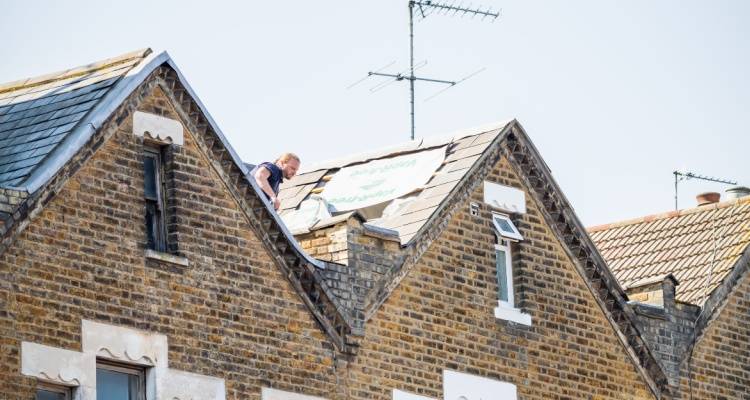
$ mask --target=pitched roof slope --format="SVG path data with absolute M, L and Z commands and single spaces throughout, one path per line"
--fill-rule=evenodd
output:
M 37 163 L 16 188 L 0 188 L 0 255 L 29 224 L 24 222 L 38 214 L 61 189 L 67 181 L 93 154 L 101 143 L 115 131 L 107 128 L 121 124 L 117 117 L 123 118 L 130 114 L 129 104 L 142 98 L 157 85 L 171 96 L 176 110 L 190 126 L 195 139 L 201 141 L 215 170 L 224 180 L 262 243 L 325 331 L 329 334 L 337 348 L 348 352 L 354 347 L 348 339 L 350 335 L 362 335 L 360 331 L 350 326 L 341 307 L 333 301 L 333 295 L 321 276 L 320 269 L 325 268 L 325 264 L 308 256 L 300 247 L 253 180 L 246 179 L 248 170 L 169 55 L 165 52 L 155 54 L 148 49 L 61 73 L 0 85 L 0 93 L 31 90 L 35 87 L 48 84 L 58 78 L 75 80 L 79 77 L 109 74 L 102 69 L 114 68 L 109 79 L 117 77 L 99 100 L 95 102 L 66 136 L 63 142 L 48 152 L 48 156 Z M 41 121 L 52 118 L 54 114 L 46 114 L 33 118 Z M 66 87 L 59 91 L 78 89 Z M 96 84 L 85 82 L 83 87 Z M 122 72 L 116 67 L 122 63 Z
M 418 232 L 441 203 L 448 196 L 471 167 L 499 134 L 511 121 L 505 121 L 469 130 L 462 131 L 443 137 L 422 139 L 370 152 L 321 163 L 285 182 L 281 187 L 279 198 L 281 200 L 280 213 L 288 212 L 298 207 L 310 194 L 324 190 L 326 184 L 341 168 L 372 161 L 432 150 L 445 146 L 445 156 L 442 162 L 423 186 L 415 188 L 408 196 L 414 196 L 414 200 L 390 216 L 367 221 L 371 225 L 396 231 L 402 244 L 407 244 Z
M 619 282 L 626 289 L 672 273 L 678 281 L 676 296 L 678 301 L 701 305 L 709 294 L 718 287 L 734 266 L 750 243 L 750 196 L 729 201 L 589 228 L 590 235 Z
M 148 55 L 151 50 L 140 50 L 106 60 L 68 70 L 0 85 L 0 187 L 19 187 L 33 171 L 74 129 L 121 77 Z

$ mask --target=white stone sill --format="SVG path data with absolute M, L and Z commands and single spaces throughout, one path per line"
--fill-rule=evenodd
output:
M 185 267 L 189 267 L 189 262 L 187 258 L 174 255 L 167 253 L 160 252 L 149 249 L 145 249 L 145 258 L 172 264 L 178 266 Z
M 510 307 L 499 302 L 498 307 L 494 308 L 494 313 L 496 318 L 517 323 L 523 325 L 527 326 L 531 326 L 531 318 L 530 314 L 523 313 L 519 309 Z

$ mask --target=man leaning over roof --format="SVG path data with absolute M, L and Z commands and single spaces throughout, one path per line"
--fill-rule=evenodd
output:
M 280 203 L 277 197 L 280 185 L 284 179 L 290 179 L 294 177 L 300 166 L 300 160 L 298 156 L 292 153 L 283 153 L 274 163 L 268 162 L 264 162 L 258 165 L 253 171 L 253 175 L 257 183 L 272 203 L 275 209 L 278 210 Z

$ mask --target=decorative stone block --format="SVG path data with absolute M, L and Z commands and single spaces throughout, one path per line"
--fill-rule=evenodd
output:
M 183 126 L 179 121 L 144 112 L 136 111 L 133 117 L 133 132 L 136 136 L 147 137 L 160 141 L 180 145 L 184 145 Z
M 262 388 L 262 394 L 261 396 L 262 400 L 325 400 L 324 398 L 318 397 L 299 394 L 291 392 L 283 391 L 275 389 L 267 388 Z
M 91 386 L 95 384 L 96 373 L 95 366 L 96 362 L 94 355 L 27 342 L 22 342 L 21 351 L 22 362 L 21 371 L 24 375 L 38 378 L 43 381 L 66 386 Z
M 98 357 L 120 362 L 149 366 L 167 367 L 167 337 L 163 335 L 84 320 L 82 320 L 82 346 L 84 353 L 90 353 Z

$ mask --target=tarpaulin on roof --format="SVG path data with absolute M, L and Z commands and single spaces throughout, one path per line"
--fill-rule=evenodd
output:
M 441 165 L 445 157 L 446 147 L 444 146 L 435 149 L 388 158 L 370 161 L 366 163 L 342 168 L 328 183 L 321 194 L 338 212 L 364 208 L 403 196 L 424 185 Z

